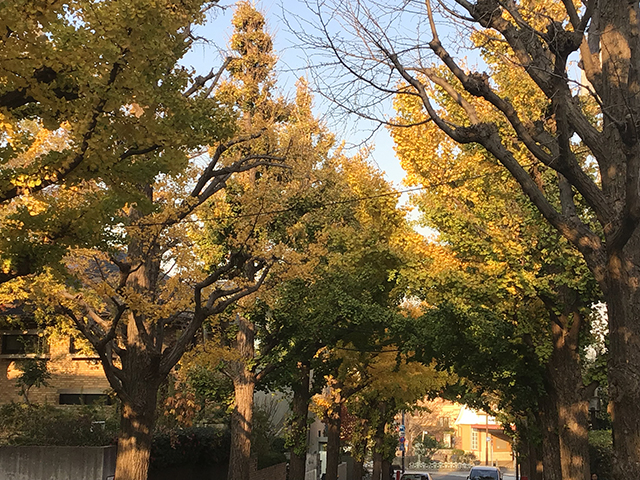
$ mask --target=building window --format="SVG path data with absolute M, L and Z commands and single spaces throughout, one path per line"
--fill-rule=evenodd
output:
M 4 354 L 18 355 L 37 354 L 43 354 L 48 353 L 48 344 L 45 338 L 35 334 L 3 334 L 2 337 L 1 353 Z
M 449 417 L 438 417 L 437 422 L 437 426 L 439 427 L 446 428 L 444 429 L 449 428 Z
M 97 404 L 108 405 L 112 404 L 111 398 L 105 394 L 96 394 L 74 393 L 63 393 L 59 395 L 59 405 L 93 405 Z
M 478 430 L 474 428 L 473 427 L 471 434 L 471 449 L 474 450 L 478 450 Z

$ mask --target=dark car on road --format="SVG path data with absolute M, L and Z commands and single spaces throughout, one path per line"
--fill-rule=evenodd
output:
M 495 467 L 485 466 L 476 466 L 471 469 L 467 478 L 467 480 L 502 480 L 502 474 L 499 468 Z

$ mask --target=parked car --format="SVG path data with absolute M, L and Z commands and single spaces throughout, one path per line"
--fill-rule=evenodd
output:
M 432 480 L 432 478 L 429 473 L 425 472 L 405 472 L 400 478 L 400 480 Z
M 502 473 L 498 467 L 486 466 L 474 466 L 470 471 L 467 480 L 502 480 Z

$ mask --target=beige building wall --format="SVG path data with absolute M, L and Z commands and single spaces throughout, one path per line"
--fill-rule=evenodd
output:
M 510 440 L 504 433 L 502 428 L 493 417 L 488 417 L 482 412 L 474 411 L 460 404 L 439 398 L 432 400 L 426 400 L 418 402 L 419 410 L 405 413 L 405 433 L 407 450 L 406 455 L 415 455 L 413 448 L 413 442 L 420 439 L 424 431 L 446 444 L 449 439 L 449 449 L 440 450 L 433 458 L 444 461 L 449 458 L 453 449 L 460 449 L 475 455 L 478 461 L 484 464 L 488 454 L 488 460 L 491 465 L 494 461 L 501 466 L 511 466 L 513 462 L 512 450 Z M 486 430 L 488 422 L 490 442 L 486 442 L 487 436 Z M 400 422 L 401 416 L 397 415 L 396 421 Z
M 102 394 L 110 388 L 98 358 L 84 356 L 77 353 L 70 353 L 70 340 L 68 336 L 54 340 L 49 341 L 49 353 L 44 355 L 5 354 L 0 349 L 0 404 L 8 403 L 12 401 L 21 402 L 23 398 L 16 386 L 16 379 L 21 372 L 15 368 L 15 361 L 25 358 L 49 358 L 48 366 L 51 377 L 47 382 L 50 386 L 37 388 L 33 386 L 29 393 L 29 400 L 35 403 L 59 404 L 59 394 Z
M 487 422 L 483 413 L 478 413 L 476 421 L 472 423 L 460 423 L 460 418 L 456 426 L 456 448 L 458 448 L 475 455 L 477 460 L 482 464 L 488 463 L 490 465 L 494 464 L 504 467 L 513 465 L 513 455 L 510 441 L 504 434 L 500 425 Z

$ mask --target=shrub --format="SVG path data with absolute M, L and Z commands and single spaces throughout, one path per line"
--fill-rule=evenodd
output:
M 119 424 L 114 407 L 98 406 L 93 405 L 89 406 L 69 407 L 62 408 L 50 405 L 11 403 L 0 406 L 0 445 L 44 445 L 67 446 L 96 446 L 113 444 L 116 440 Z
M 219 429 L 208 427 L 192 427 L 165 432 L 155 433 L 151 451 L 151 468 L 155 470 L 185 464 L 219 464 L 228 462 L 230 447 L 230 435 L 228 429 Z
M 611 430 L 593 430 L 589 432 L 590 467 L 592 473 L 597 473 L 600 479 L 608 478 L 612 469 L 612 457 L 613 453 L 612 438 L 612 434 Z

